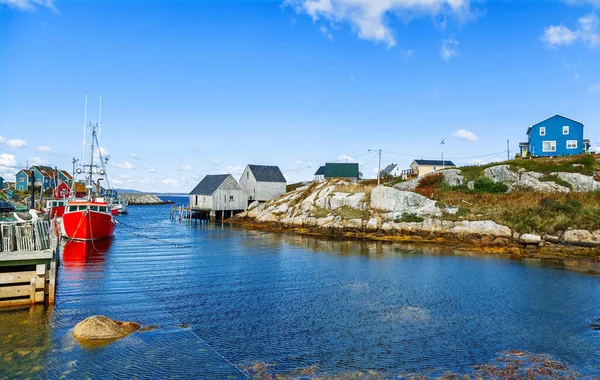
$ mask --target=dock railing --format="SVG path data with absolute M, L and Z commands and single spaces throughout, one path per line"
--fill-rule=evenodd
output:
M 54 302 L 58 254 L 58 239 L 53 235 L 51 221 L 39 220 L 35 222 L 0 222 L 0 307 L 10 307 L 45 302 L 50 303 Z

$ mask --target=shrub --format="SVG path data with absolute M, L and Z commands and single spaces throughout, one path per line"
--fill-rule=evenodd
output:
M 322 218 L 328 216 L 330 213 L 330 211 L 324 208 L 320 207 L 316 207 L 311 213 L 312 216 L 318 218 Z
M 437 174 L 433 174 L 422 177 L 418 182 L 417 186 L 415 187 L 418 189 L 428 188 L 432 188 L 440 186 L 444 180 L 444 177 L 442 173 L 435 173 Z
M 490 179 L 482 177 L 475 181 L 474 186 L 474 190 L 479 193 L 483 193 L 498 194 L 506 193 L 508 191 L 508 187 L 506 184 L 499 182 L 495 182 Z
M 414 213 L 405 213 L 407 212 L 403 213 L 401 218 L 397 221 L 404 222 L 423 222 L 424 220 L 425 219 L 419 216 Z
M 540 178 L 539 177 L 539 181 L 546 182 L 553 182 L 561 186 L 566 187 L 572 190 L 572 185 L 555 175 L 546 175 Z

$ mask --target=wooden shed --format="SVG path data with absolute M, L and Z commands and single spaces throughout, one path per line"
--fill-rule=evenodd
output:
M 257 201 L 262 202 L 278 198 L 280 196 L 286 192 L 286 180 L 278 166 L 254 165 L 247 165 L 240 179 L 240 186 L 248 193 L 248 202 Z
M 220 217 L 231 216 L 246 209 L 248 196 L 244 190 L 230 174 L 224 174 L 220 175 L 206 175 L 203 179 L 190 193 L 190 208 L 195 211 L 209 212 L 211 217 Z

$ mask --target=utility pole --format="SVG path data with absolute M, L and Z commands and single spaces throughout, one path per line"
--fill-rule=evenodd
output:
M 442 162 L 442 169 L 445 169 L 445 165 L 444 156 L 443 149 L 441 154 Z M 445 139 L 443 139 L 440 144 L 440 145 L 444 145 L 445 147 Z
M 381 155 L 382 149 L 376 150 L 369 149 L 368 151 L 371 152 L 377 152 L 379 155 L 379 160 L 377 176 L 377 186 L 380 186 L 381 172 Z
M 509 140 L 507 140 L 507 160 L 510 160 L 510 153 Z

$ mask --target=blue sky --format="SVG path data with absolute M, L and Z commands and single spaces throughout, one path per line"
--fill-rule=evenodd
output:
M 113 186 L 151 191 L 190 191 L 205 174 L 229 172 L 237 177 L 248 163 L 279 165 L 290 182 L 311 178 L 320 163 L 358 160 L 367 178 L 375 176 L 378 161 L 368 149 L 383 149 L 382 166 L 394 161 L 406 168 L 414 158 L 438 158 L 442 153 L 457 164 L 483 163 L 505 158 L 507 139 L 513 155 L 529 126 L 557 113 L 583 122 L 593 145 L 600 145 L 600 0 L 538 1 L 413 0 L 169 1 L 100 1 L 0 0 L 0 175 L 9 181 L 25 164 L 42 163 L 70 169 L 72 156 L 80 157 L 86 91 L 89 95 L 88 121 L 98 121 L 98 94 L 102 94 L 102 145 L 110 155 L 109 173 Z

